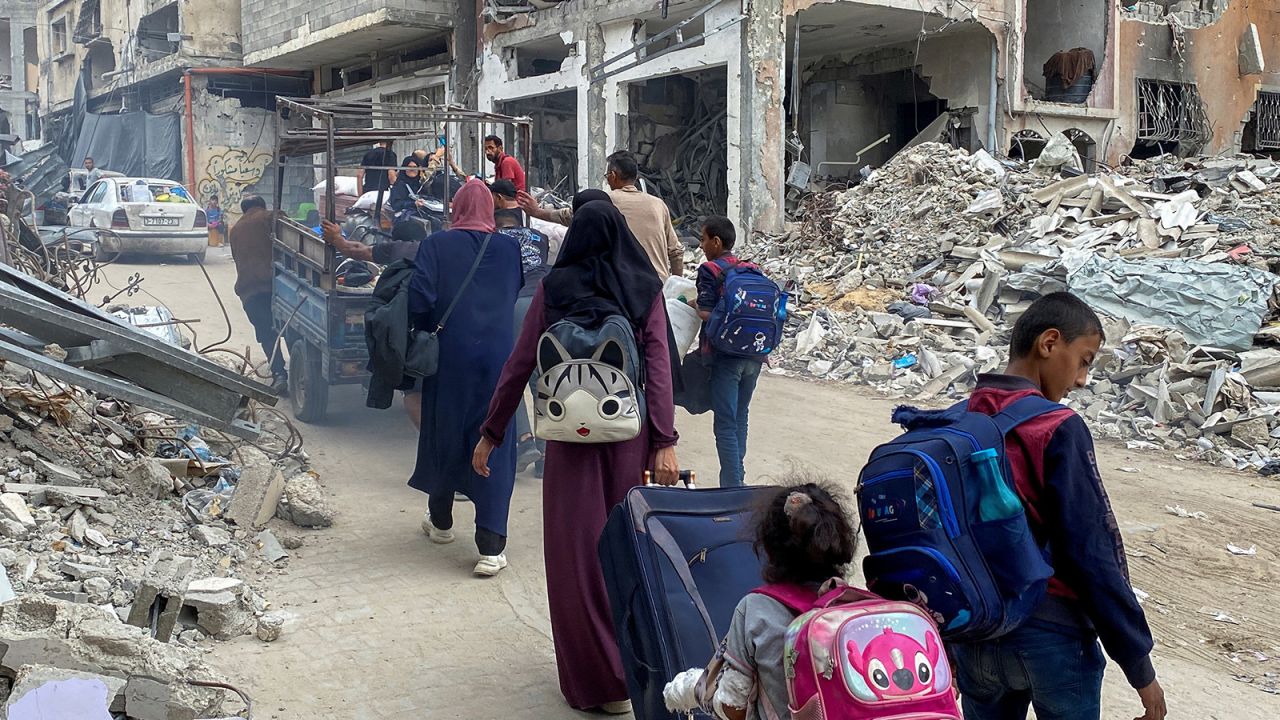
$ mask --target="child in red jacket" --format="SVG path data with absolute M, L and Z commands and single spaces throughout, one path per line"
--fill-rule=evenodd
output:
M 1025 625 L 993 641 L 951 645 L 966 720 L 1024 720 L 1031 705 L 1040 720 L 1097 720 L 1100 716 L 1102 679 L 1106 662 L 1097 641 L 1120 667 L 1141 699 L 1145 712 L 1138 720 L 1164 720 L 1166 703 L 1149 655 L 1154 643 L 1144 615 L 1130 585 L 1121 536 L 1097 467 L 1091 434 L 1080 416 L 1066 407 L 1021 424 L 1005 440 L 1013 478 L 1035 538 L 1047 549 L 1054 572 L 1046 598 Z M 1016 400 L 1036 393 L 1058 403 L 1073 389 L 1086 386 L 1090 367 L 1104 340 L 1104 330 L 1096 314 L 1083 301 L 1064 291 L 1039 298 L 1018 320 L 1012 333 L 1009 364 L 1004 373 L 980 375 L 968 409 L 994 416 Z

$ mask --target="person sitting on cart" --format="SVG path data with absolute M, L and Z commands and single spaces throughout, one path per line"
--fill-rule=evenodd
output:
M 402 165 L 403 170 L 399 173 L 396 181 L 391 187 L 389 203 L 394 213 L 395 223 L 399 224 L 417 217 L 418 208 L 425 204 L 426 181 L 417 160 L 412 154 L 404 158 Z

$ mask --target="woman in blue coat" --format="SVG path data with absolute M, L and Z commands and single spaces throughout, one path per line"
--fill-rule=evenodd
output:
M 439 371 L 422 382 L 422 414 L 416 466 L 408 485 L 429 495 L 423 530 L 434 543 L 445 544 L 454 541 L 452 508 L 456 491 L 474 502 L 476 519 L 475 541 L 481 557 L 475 567 L 476 575 L 494 576 L 507 566 L 505 553 L 508 514 L 515 476 L 514 442 L 494 452 L 489 478 L 480 478 L 472 468 L 471 457 L 500 374 L 513 346 L 513 308 L 522 283 L 521 251 L 516 239 L 495 232 L 492 195 L 482 181 L 471 180 L 458 191 L 452 205 L 452 228 L 433 234 L 421 242 L 415 262 L 416 272 L 410 288 L 410 311 L 417 329 L 436 330 L 451 303 L 458 301 L 439 334 Z M 470 283 L 464 283 L 478 255 L 480 259 Z

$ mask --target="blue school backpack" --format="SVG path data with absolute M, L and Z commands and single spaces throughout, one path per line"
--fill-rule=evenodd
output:
M 763 359 L 781 343 L 786 315 L 787 295 L 754 264 L 718 260 L 710 263 L 714 275 L 720 278 L 720 293 L 718 301 L 706 323 L 706 337 L 713 350 L 728 356 L 758 359 Z
M 907 432 L 874 450 L 859 477 L 858 506 L 870 554 L 863 562 L 869 590 L 886 598 L 911 601 L 921 607 L 936 621 L 944 640 L 973 642 L 996 638 L 1013 630 L 1029 617 L 1043 597 L 1052 569 L 1031 533 L 1021 503 L 1007 485 L 1004 494 L 1012 499 L 998 515 L 991 508 L 1001 498 L 983 497 L 989 473 L 998 470 L 1002 478 L 1012 479 L 1005 451 L 1005 436 L 1023 422 L 1063 408 L 1039 395 L 1018 399 L 995 417 L 967 410 L 967 400 L 942 411 L 927 411 L 905 406 L 896 408 L 891 419 Z

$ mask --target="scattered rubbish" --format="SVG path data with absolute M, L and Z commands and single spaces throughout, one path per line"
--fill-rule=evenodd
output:
M 1227 549 L 1231 554 L 1239 556 L 1256 556 L 1257 553 L 1256 546 L 1251 546 L 1247 549 L 1231 544 L 1227 544 Z
M 1262 503 L 1255 503 L 1257 502 L 1251 504 L 1255 507 L 1272 511 L 1276 512 L 1280 512 L 1280 506 Z
M 1207 515 L 1202 511 L 1191 512 L 1179 505 L 1175 506 L 1166 506 L 1166 511 L 1181 518 L 1208 520 Z
M 1135 587 L 1131 587 L 1132 590 L 1136 598 L 1140 604 L 1145 603 L 1150 597 L 1149 593 Z
M 270 530 L 263 530 L 255 536 L 255 541 L 262 556 L 270 563 L 275 563 L 288 558 L 289 554 Z
M 1133 474 L 1138 473 L 1141 471 L 1135 467 L 1118 467 L 1117 470 L 1121 472 Z

